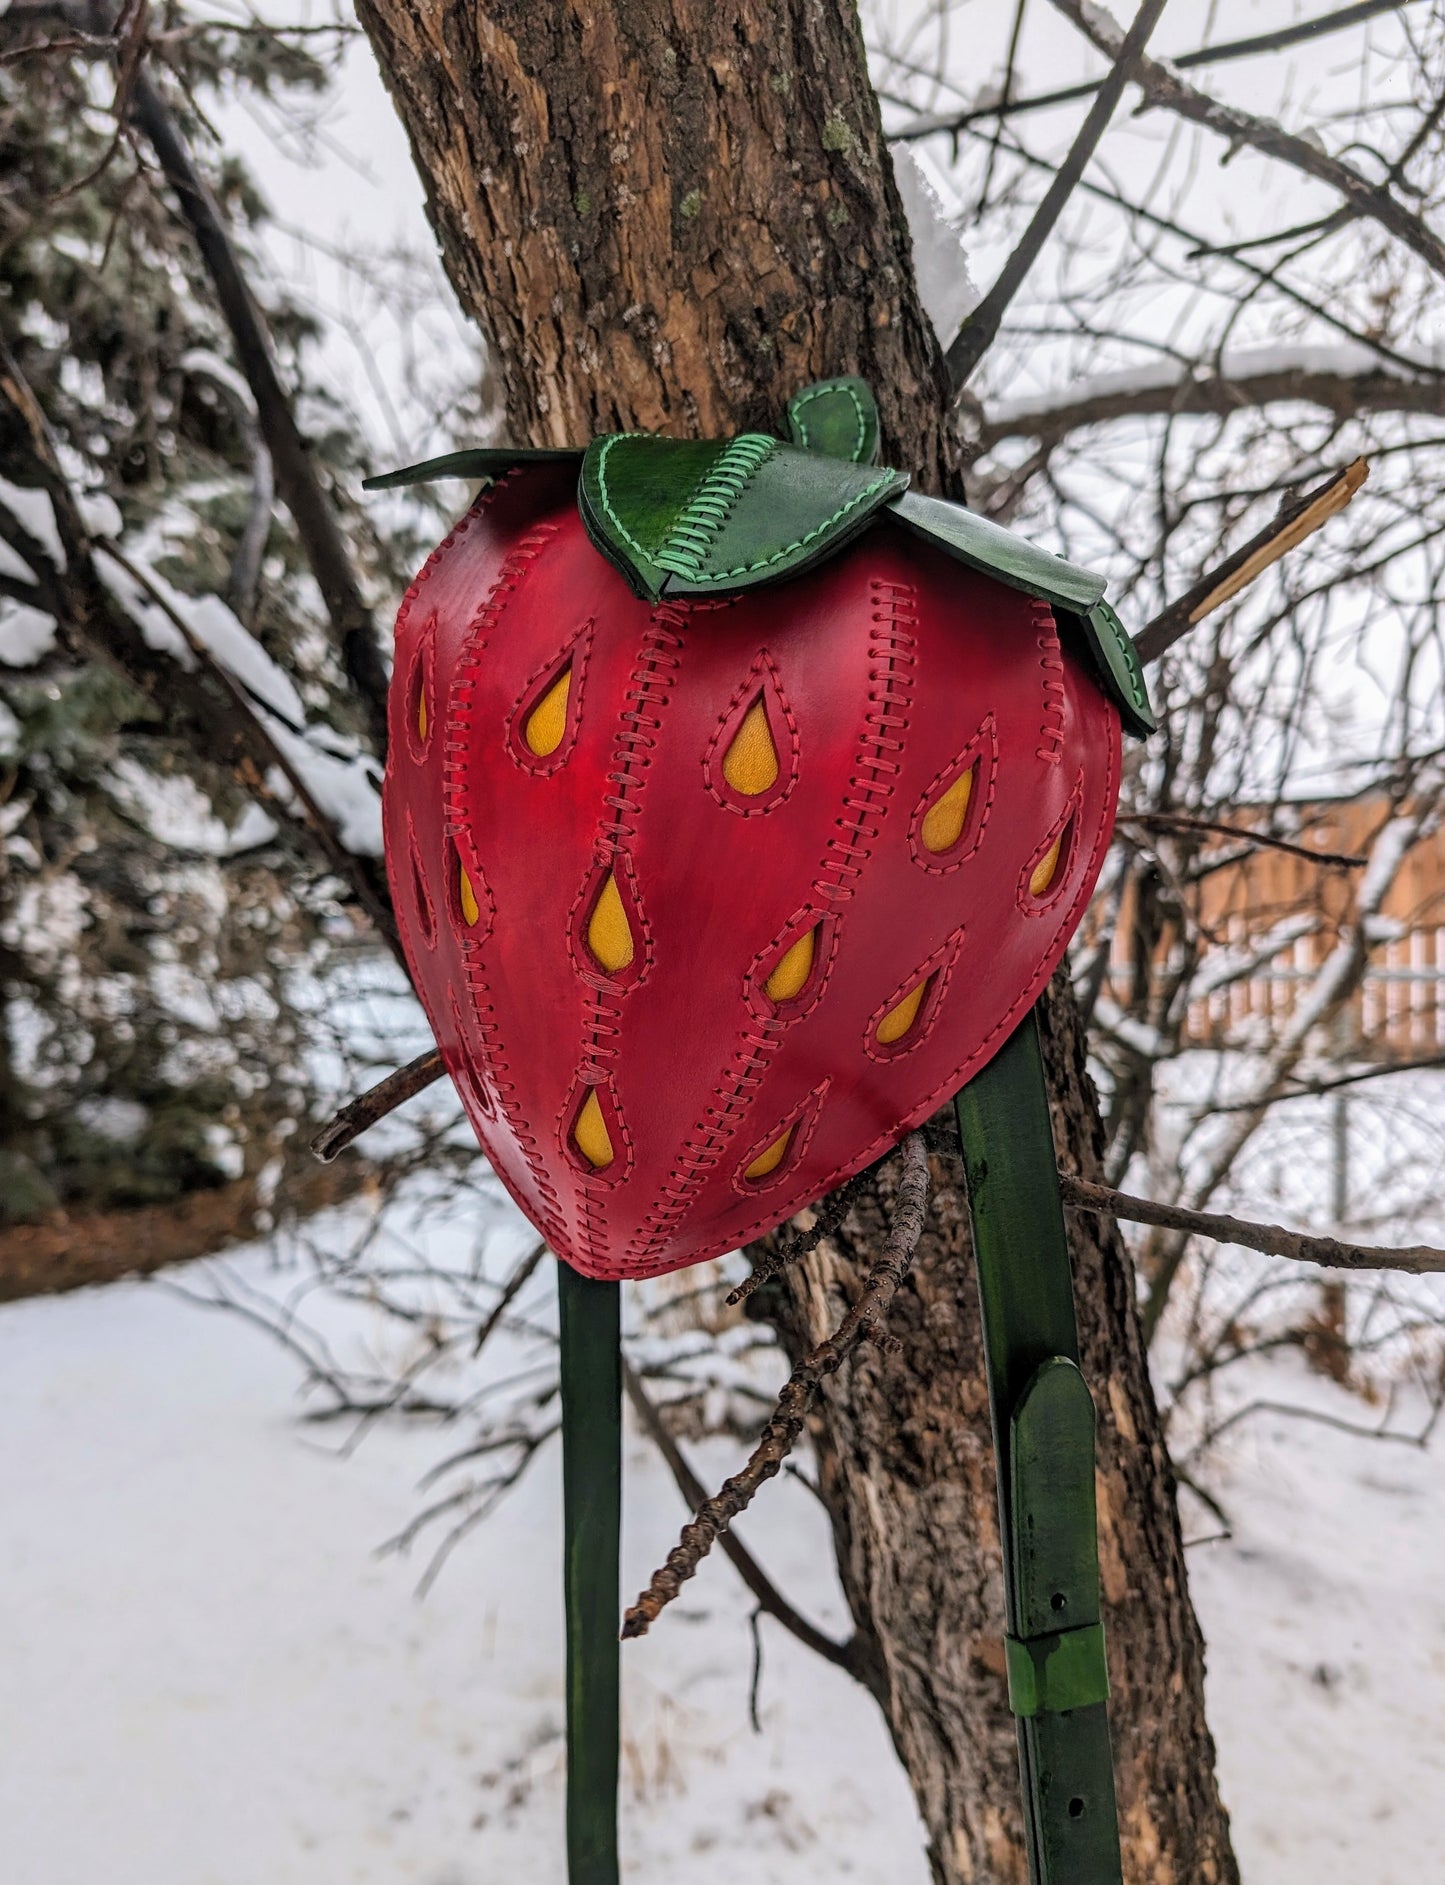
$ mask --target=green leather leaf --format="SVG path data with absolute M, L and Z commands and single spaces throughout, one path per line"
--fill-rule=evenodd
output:
M 1152 710 L 1142 667 L 1134 643 L 1111 605 L 1103 599 L 1077 618 L 1109 692 L 1119 705 L 1126 730 L 1145 738 L 1157 728 L 1157 720 Z
M 787 414 L 790 436 L 799 449 L 860 464 L 876 464 L 879 446 L 879 420 L 876 402 L 868 384 L 855 376 L 844 376 L 807 386 L 787 403 Z
M 972 568 L 1056 606 L 1079 611 L 1089 609 L 1104 596 L 1105 579 L 1067 561 L 962 506 L 909 492 L 891 504 L 892 513 L 902 523 Z
M 364 479 L 362 488 L 366 490 L 384 490 L 455 477 L 473 480 L 496 479 L 515 467 L 545 462 L 582 461 L 583 451 L 572 448 L 542 448 L 499 447 L 462 449 L 414 465 Z
M 1126 730 L 1145 737 L 1157 728 L 1135 646 L 1112 607 L 1102 599 L 1106 580 L 963 508 L 909 491 L 890 503 L 890 513 L 904 525 L 968 566 L 1018 590 L 1046 601 L 1077 627 L 1092 658 L 1100 683 L 1118 707 Z
M 828 557 L 861 530 L 883 505 L 907 489 L 906 475 L 800 451 L 762 434 L 745 434 L 728 441 L 681 441 L 640 434 L 619 434 L 595 440 L 585 456 L 580 484 L 580 513 L 593 541 L 642 597 L 728 595 L 794 574 Z

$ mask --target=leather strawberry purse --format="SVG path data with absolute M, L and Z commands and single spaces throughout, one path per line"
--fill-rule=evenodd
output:
M 861 381 L 809 387 L 789 405 L 790 444 L 757 433 L 719 442 L 608 435 L 584 452 L 466 451 L 373 483 L 462 474 L 489 482 L 414 581 L 398 615 L 384 814 L 388 871 L 410 974 L 475 1133 L 500 1179 L 573 1276 L 614 1283 L 701 1262 L 762 1235 L 863 1169 L 959 1091 L 986 1313 L 994 1273 L 995 1321 L 1043 1263 L 1033 1327 L 1004 1330 L 992 1381 L 1004 1469 L 1038 1451 L 1071 1460 L 1087 1547 L 1064 1630 L 1052 1588 L 1031 1620 L 1026 1566 L 1010 1563 L 1010 1660 L 1038 1880 L 1118 1879 L 1092 1519 L 1092 1411 L 1076 1366 L 1068 1270 L 1032 1011 L 1083 915 L 1112 834 L 1124 733 L 1153 725 L 1135 651 L 1094 576 L 963 509 L 911 492 L 907 475 L 876 466 L 877 410 Z M 605 1766 L 573 1723 L 572 1885 L 616 1878 Z M 575 1290 L 562 1327 L 580 1381 L 615 1340 L 615 1289 L 604 1311 Z M 1013 1196 L 980 1197 L 1011 1133 L 1030 1151 Z M 1010 1250 L 1042 1185 L 1047 1252 Z M 607 1645 L 574 1637 L 575 1670 L 606 1684 Z M 1003 1483 L 1006 1537 L 1020 1538 L 1031 1493 Z M 615 1425 L 615 1388 L 607 1366 L 589 1420 Z M 1002 1117 L 973 1076 L 992 1066 Z M 1040 1385 L 1052 1360 L 1078 1383 Z

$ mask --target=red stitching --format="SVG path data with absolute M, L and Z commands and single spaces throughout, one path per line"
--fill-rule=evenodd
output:
M 462 940 L 479 945 L 489 939 L 495 920 L 495 902 L 473 846 L 469 843 L 469 857 L 463 858 L 456 833 L 447 828 L 444 838 L 444 852 L 446 863 L 446 909 L 454 929 Z M 466 872 L 479 911 L 476 922 L 468 924 L 462 910 L 460 895 L 460 872 L 463 868 Z M 470 840 L 470 833 L 462 834 Z
M 1037 642 L 1040 652 L 1039 666 L 1044 675 L 1043 688 L 1044 708 L 1037 757 L 1050 764 L 1061 764 L 1064 741 L 1066 699 L 1063 661 L 1053 611 L 1047 603 L 1036 600 L 1032 606 L 1034 626 L 1038 632 Z
M 543 523 L 528 531 L 505 558 L 493 585 L 469 622 L 449 694 L 446 735 L 442 746 L 444 762 L 444 803 L 447 832 L 456 840 L 464 862 L 476 863 L 479 881 L 488 881 L 469 825 L 461 818 L 462 770 L 470 749 L 477 676 L 488 642 L 528 569 L 558 532 L 559 526 Z M 508 1060 L 502 1051 L 482 959 L 484 941 L 464 931 L 460 939 L 464 972 L 483 1065 L 495 1095 L 499 1117 L 518 1145 L 541 1203 L 542 1228 L 552 1244 L 559 1249 L 567 1242 L 559 1195 L 548 1177 L 538 1141 L 522 1118 Z M 525 1212 L 532 1208 L 493 1160 L 503 1184 Z M 500 481 L 482 502 L 490 501 L 505 481 Z
M 437 617 L 434 609 L 418 633 L 416 643 L 409 662 L 402 699 L 405 739 L 409 755 L 416 765 L 424 764 L 430 752 L 439 711 L 434 686 L 435 643 Z M 418 700 L 426 697 L 428 719 L 425 739 L 419 733 Z
M 598 848 L 570 907 L 567 920 L 567 947 L 575 972 L 591 990 L 627 991 L 645 982 L 655 961 L 655 944 L 631 853 L 619 849 L 608 851 Z M 585 937 L 591 910 L 609 869 L 617 881 L 634 939 L 634 961 L 621 971 L 607 971 L 592 956 Z
M 437 923 L 435 907 L 427 881 L 423 855 L 418 841 L 411 811 L 408 809 L 406 817 L 408 860 L 410 872 L 410 885 L 416 907 L 417 923 L 422 939 L 430 951 L 435 951 L 437 940 Z
M 997 795 L 998 753 L 996 718 L 990 710 L 958 755 L 944 766 L 921 795 L 910 820 L 907 840 L 912 861 L 931 874 L 948 874 L 972 858 L 981 843 Z M 980 767 L 957 844 L 944 852 L 933 853 L 922 843 L 922 823 L 934 802 L 972 765 Z
M 1073 862 L 1074 845 L 1072 827 L 1082 803 L 1084 776 L 1080 769 L 1063 811 L 1025 863 L 1016 884 L 1015 897 L 1016 905 L 1025 917 L 1034 918 L 1048 913 L 1059 900 L 1065 888 Z M 1041 896 L 1034 896 L 1027 888 L 1033 873 L 1057 839 L 1064 839 L 1053 880 Z
M 804 1155 L 821 1116 L 823 1101 L 832 1082 L 826 1076 L 805 1098 L 787 1114 L 774 1122 L 773 1127 L 751 1146 L 737 1163 L 731 1182 L 735 1192 L 744 1197 L 755 1196 L 785 1179 Z M 791 1127 L 795 1130 L 777 1169 L 756 1180 L 749 1180 L 745 1175 L 747 1167 Z
M 966 935 L 966 926 L 959 926 L 929 958 L 912 971 L 874 1011 L 866 1027 L 863 1040 L 864 1051 L 874 1061 L 885 1063 L 898 1059 L 913 1051 L 931 1035 L 937 1023 L 948 988 L 959 960 Z M 883 1043 L 877 1040 L 877 1029 L 884 1019 L 919 982 L 931 976 L 935 984 L 924 996 L 920 1012 L 907 1032 L 894 1043 Z
M 633 1269 L 644 1267 L 649 1256 L 672 1231 L 702 1179 L 720 1161 L 746 1103 L 761 1084 L 762 1077 L 781 1044 L 781 1034 L 767 1037 L 748 1031 L 735 1051 L 715 1096 L 675 1157 L 675 1173 L 663 1182 L 657 1201 L 643 1215 L 642 1224 L 621 1261 Z
M 745 1244 L 758 1234 L 770 1230 L 813 1199 L 827 1195 L 844 1179 L 863 1169 L 930 1115 L 944 1096 L 958 1091 L 991 1057 L 995 1043 L 1006 1037 L 1038 998 L 1065 955 L 1082 908 L 1092 894 L 1097 874 L 1112 836 L 1120 760 L 1121 736 L 1117 715 L 1110 714 L 1104 800 L 1106 814 L 1075 898 L 1060 927 L 1058 941 L 1045 957 L 1040 972 L 978 1046 L 901 1121 L 879 1135 L 862 1153 L 840 1163 L 834 1170 L 780 1211 L 777 1206 L 730 1236 L 729 1247 Z
M 881 818 L 902 768 L 884 754 L 901 749 L 901 741 L 891 737 L 890 730 L 906 731 L 912 699 L 917 643 L 908 630 L 916 625 L 914 586 L 876 582 L 871 585 L 878 606 L 870 634 L 869 703 L 859 738 L 846 799 L 853 817 L 836 821 L 843 836 L 828 840 L 811 891 L 838 904 L 853 896 L 853 885 L 881 828 Z M 683 1175 L 665 1180 L 655 1204 L 643 1214 L 642 1227 L 620 1261 L 631 1269 L 639 1268 L 674 1227 L 706 1174 L 720 1163 L 751 1097 L 781 1046 L 785 1030 L 774 1025 L 765 1030 L 746 1026 L 717 1098 L 690 1132 L 674 1162 Z
M 916 626 L 913 586 L 877 583 L 871 585 L 882 607 L 872 617 L 877 625 L 870 632 L 869 708 L 844 803 L 852 817 L 835 821 L 842 836 L 828 840 L 827 855 L 813 886 L 816 892 L 839 903 L 847 900 L 881 830 L 881 815 L 893 793 L 902 767 L 884 754 L 902 749 L 902 741 L 891 739 L 883 729 L 907 730 L 912 699 L 917 642 L 907 630 Z
M 548 776 L 565 764 L 573 751 L 580 731 L 583 697 L 594 636 L 595 618 L 589 618 L 554 657 L 535 670 L 525 683 L 507 718 L 503 746 L 514 764 L 528 773 Z M 525 741 L 525 721 L 568 666 L 571 671 L 563 736 L 556 749 L 548 755 L 535 754 Z
M 822 998 L 835 968 L 839 925 L 836 915 L 825 906 L 809 903 L 793 914 L 770 943 L 757 953 L 743 978 L 744 1000 L 761 1029 L 769 1031 L 786 1027 L 810 1012 Z M 821 931 L 807 982 L 796 998 L 776 1003 L 765 991 L 764 982 L 790 948 L 813 928 Z
M 767 647 L 762 649 L 753 661 L 748 674 L 722 714 L 703 754 L 703 778 L 707 791 L 721 807 L 743 818 L 762 817 L 787 801 L 796 785 L 799 774 L 801 739 L 799 723 L 782 682 L 778 666 Z M 728 784 L 717 761 L 718 750 L 725 735 L 734 734 L 756 699 L 774 700 L 787 730 L 786 767 L 781 763 L 784 756 L 780 754 L 779 778 L 765 793 L 751 796 L 740 794 Z M 774 722 L 769 715 L 770 733 Z
M 604 1191 L 613 1189 L 628 1178 L 634 1162 L 634 1142 L 621 1108 L 613 1077 L 605 1072 L 599 1079 L 586 1079 L 579 1071 L 570 1083 L 555 1125 L 556 1140 L 563 1157 L 586 1185 Z M 614 1144 L 614 1158 L 609 1166 L 594 1168 L 574 1144 L 572 1133 L 577 1117 L 585 1103 L 584 1091 L 596 1091 L 610 1140 L 615 1132 L 622 1142 L 623 1156 L 619 1163 Z
M 687 616 L 687 604 L 663 603 L 653 608 L 637 663 L 629 680 L 628 705 L 621 711 L 608 780 L 617 790 L 603 801 L 613 814 L 598 837 L 614 850 L 635 839 L 641 788 L 662 722 L 658 715 L 669 703 L 683 643 L 679 632 Z

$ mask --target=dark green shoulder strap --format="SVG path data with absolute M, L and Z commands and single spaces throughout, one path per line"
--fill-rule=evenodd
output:
M 1072 1279 L 1036 1016 L 1032 1012 L 1000 1052 L 956 1098 L 978 1275 L 998 1475 L 1006 1595 L 1008 1692 L 1018 1729 L 1031 1885 L 1121 1885 L 1121 1866 L 1107 1710 L 1108 1689 L 1100 1599 L 1094 1484 L 1094 1412 L 1079 1366 Z
M 559 1288 L 566 1637 L 567 1849 L 569 1885 L 618 1885 L 617 1802 L 618 1791 L 620 1679 L 618 1621 L 620 1614 L 621 1418 L 620 1284 L 586 1279 L 558 1261 Z

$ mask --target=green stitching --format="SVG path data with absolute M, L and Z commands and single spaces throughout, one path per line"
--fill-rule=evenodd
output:
M 701 574 L 700 565 L 717 534 L 744 493 L 749 478 L 778 446 L 778 442 L 762 434 L 745 434 L 732 441 L 713 468 L 708 472 L 668 533 L 668 542 L 657 552 L 644 548 L 628 531 L 607 497 L 606 461 L 612 448 L 625 440 L 654 437 L 643 432 L 611 435 L 603 443 L 595 466 L 598 494 L 603 510 L 622 540 L 644 564 L 660 568 L 696 586 L 725 583 L 782 562 L 819 538 L 895 480 L 897 474 L 887 469 L 810 531 L 759 560 L 719 572 Z
M 607 495 L 605 470 L 607 458 L 614 446 L 630 439 L 638 439 L 653 436 L 645 433 L 624 433 L 611 435 L 604 439 L 597 458 L 596 477 L 599 498 L 605 513 L 616 529 L 619 536 L 644 564 L 652 562 L 652 554 L 636 541 L 628 531 L 612 507 Z
M 1106 629 L 1113 638 L 1124 663 L 1130 693 L 1137 707 L 1142 711 L 1147 711 L 1149 706 L 1147 692 L 1143 684 L 1135 650 L 1116 614 L 1109 605 L 1100 602 L 1089 614 L 1097 629 Z
M 897 474 L 885 469 L 876 479 L 808 533 L 759 560 L 723 571 L 688 577 L 688 581 L 698 585 L 723 583 L 783 561 L 827 532 L 848 514 L 889 484 Z
M 687 576 L 687 569 L 676 570 L 666 559 L 669 555 L 694 555 L 700 564 L 712 537 L 704 531 L 716 532 L 727 515 L 715 483 L 736 484 L 730 495 L 732 504 L 738 500 L 748 477 L 776 447 L 777 442 L 763 435 L 743 435 L 732 441 L 669 529 L 667 542 L 656 552 L 646 548 L 629 532 L 609 500 L 606 477 L 606 461 L 613 447 L 627 440 L 655 438 L 646 432 L 609 435 L 602 443 L 596 466 L 597 491 L 603 510 L 621 538 L 642 563 Z M 751 460 L 739 482 L 734 474 L 726 476 L 730 460 L 735 464 L 738 456 Z M 672 540 L 680 536 L 687 539 L 674 550 Z
M 668 534 L 668 540 L 653 558 L 658 566 L 687 580 L 696 579 L 712 543 L 743 495 L 751 478 L 777 448 L 777 442 L 765 435 L 744 434 L 733 440 L 703 479 Z
M 789 415 L 796 421 L 804 446 L 811 449 L 807 426 L 801 415 L 803 407 L 821 397 L 842 392 L 853 406 L 857 423 L 857 433 L 852 462 L 857 462 L 857 454 L 867 437 L 867 418 L 854 387 L 843 382 L 831 381 L 822 383 L 795 397 L 789 406 Z

